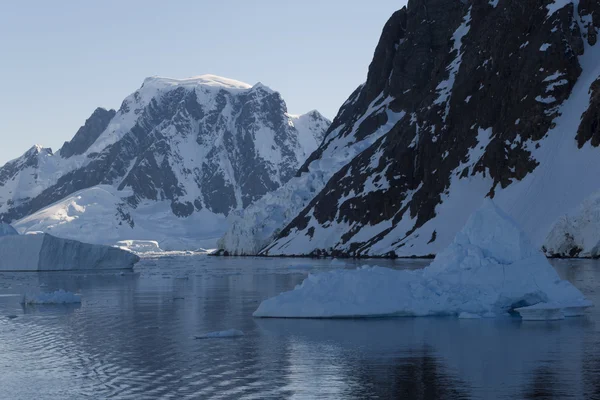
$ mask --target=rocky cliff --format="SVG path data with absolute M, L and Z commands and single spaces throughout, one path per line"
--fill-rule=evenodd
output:
M 327 254 L 357 256 L 422 256 L 434 254 L 446 246 L 485 197 L 490 197 L 520 223 L 540 248 L 554 223 L 598 188 L 597 177 L 600 172 L 600 138 L 597 93 L 600 71 L 600 49 L 597 44 L 597 33 L 600 26 L 600 3 L 587 0 L 495 0 L 489 1 L 433 0 L 409 0 L 408 6 L 395 13 L 385 26 L 365 83 L 358 88 L 341 108 L 321 145 L 300 170 L 300 176 L 311 176 L 315 166 L 349 143 L 374 142 L 336 165 L 323 186 L 307 197 L 299 212 L 274 231 L 275 240 L 261 249 L 264 255 Z

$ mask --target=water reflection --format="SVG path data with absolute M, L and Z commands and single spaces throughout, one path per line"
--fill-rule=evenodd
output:
M 135 274 L 0 274 L 0 398 L 178 398 L 357 398 L 448 399 L 481 398 L 593 398 L 600 394 L 600 337 L 597 327 L 598 307 L 586 318 L 546 323 L 523 323 L 517 319 L 459 320 L 452 318 L 346 320 L 255 320 L 250 317 L 260 300 L 296 286 L 304 278 L 307 271 L 287 268 L 291 260 L 184 258 L 145 260 Z M 55 290 L 61 288 L 83 294 L 82 306 L 21 308 L 18 296 L 2 297 L 30 290 Z M 557 262 L 557 270 L 581 288 L 598 305 L 595 283 L 600 282 L 599 262 Z M 207 332 L 233 328 L 246 332 L 243 338 L 197 341 L 192 336 Z M 327 261 L 300 260 L 312 270 L 330 269 Z M 15 314 L 19 317 L 10 320 L 1 316 Z

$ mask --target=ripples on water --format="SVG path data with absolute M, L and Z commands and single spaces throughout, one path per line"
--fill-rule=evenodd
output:
M 293 398 L 400 398 L 404 399 L 535 398 L 600 398 L 600 308 L 593 308 L 587 317 L 556 322 L 523 322 L 517 319 L 460 320 L 453 318 L 415 318 L 356 320 L 258 320 L 251 317 L 260 300 L 290 289 L 303 280 L 307 272 L 332 269 L 327 261 L 272 259 L 228 259 L 201 257 L 144 259 L 133 273 L 43 273 L 0 273 L 0 399 L 161 398 L 170 399 L 227 398 L 236 399 Z M 600 307 L 600 262 L 578 260 L 553 262 L 563 277 L 570 280 Z M 61 289 L 82 293 L 82 305 L 20 307 L 21 293 Z M 232 339 L 193 340 L 199 334 L 232 328 L 243 330 L 246 336 Z M 418 268 L 427 264 L 422 261 L 377 262 L 371 262 L 399 268 Z

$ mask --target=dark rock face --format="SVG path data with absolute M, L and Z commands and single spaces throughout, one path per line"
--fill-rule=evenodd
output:
M 77 132 L 72 140 L 63 144 L 60 154 L 63 158 L 68 158 L 74 155 L 79 155 L 85 153 L 89 148 L 105 130 L 112 119 L 116 114 L 116 110 L 106 110 L 102 108 L 97 108 L 91 116 L 86 121 L 84 125 Z
M 66 142 L 60 152 L 61 160 L 52 159 L 58 169 L 65 168 L 58 178 L 48 177 L 32 195 L 24 198 L 14 194 L 10 204 L 0 202 L 0 218 L 9 221 L 17 220 L 49 205 L 75 192 L 101 184 L 114 186 L 119 190 L 132 192 L 126 199 L 127 204 L 134 208 L 145 202 L 168 201 L 175 216 L 186 217 L 197 211 L 205 209 L 214 213 L 227 215 L 231 211 L 245 206 L 289 180 L 305 158 L 298 137 L 308 132 L 299 132 L 290 122 L 285 103 L 279 94 L 260 84 L 253 87 L 231 88 L 202 82 L 195 86 L 187 82 L 148 78 L 140 89 L 126 99 L 118 112 L 98 108 L 70 142 Z M 33 149 L 22 157 L 0 169 L 0 196 L 5 182 L 16 177 L 28 168 L 36 172 L 43 167 L 37 164 L 39 149 Z M 321 138 L 328 127 L 328 123 L 317 130 Z M 124 221 L 132 226 L 135 221 Z
M 600 79 L 597 79 L 590 89 L 591 93 L 591 100 L 589 108 L 583 115 L 581 123 L 577 135 L 577 139 L 579 148 L 583 147 L 585 143 L 590 142 L 592 146 L 597 147 L 600 145 Z
M 600 14 L 600 4 L 596 1 L 582 1 L 577 11 L 572 3 L 551 12 L 552 1 L 533 1 L 500 0 L 496 2 L 447 0 L 410 0 L 407 6 L 393 15 L 385 26 L 365 83 L 353 93 L 335 118 L 321 148 L 310 157 L 299 172 L 306 172 L 310 163 L 319 158 L 325 149 L 351 137 L 357 140 L 385 128 L 387 133 L 333 176 L 326 186 L 263 253 L 268 254 L 338 254 L 355 256 L 392 254 L 425 255 L 427 246 L 415 252 L 405 245 L 421 235 L 425 245 L 438 246 L 435 229 L 421 232 L 422 227 L 437 216 L 436 210 L 448 195 L 453 182 L 483 177 L 487 180 L 487 196 L 494 198 L 497 193 L 531 174 L 540 165 L 532 152 L 543 146 L 563 103 L 570 95 L 582 72 L 579 60 L 587 46 L 595 44 Z M 592 104 L 584 116 L 577 140 L 581 145 L 590 139 L 595 147 L 600 143 L 598 128 L 598 84 L 593 87 Z M 294 245 L 320 235 L 332 240 L 302 247 Z M 390 112 L 406 114 L 392 127 L 387 127 Z

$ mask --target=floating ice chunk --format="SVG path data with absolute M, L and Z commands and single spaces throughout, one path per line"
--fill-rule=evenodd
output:
M 334 257 L 330 263 L 330 265 L 340 265 L 338 266 L 347 265 L 345 264 L 347 263 L 342 260 L 335 258 Z
M 565 316 L 560 306 L 556 304 L 544 303 L 539 303 L 532 306 L 516 308 L 515 310 L 520 314 L 523 320 L 530 321 L 542 321 L 561 320 L 565 318 Z
M 116 243 L 116 247 L 136 253 L 160 253 L 164 251 L 159 247 L 159 243 L 157 241 L 147 240 L 124 240 Z
M 586 300 L 577 304 L 569 304 L 563 305 L 562 311 L 565 317 L 574 317 L 583 316 L 588 308 L 594 307 L 592 303 Z
M 581 292 L 568 282 L 561 280 L 555 270 L 510 217 L 496 207 L 492 200 L 486 200 L 481 208 L 471 216 L 462 231 L 457 234 L 452 244 L 438 255 L 429 267 L 418 271 L 398 270 L 376 267 L 364 267 L 354 270 L 337 270 L 319 274 L 311 274 L 293 290 L 262 302 L 253 314 L 257 317 L 321 318 L 396 316 L 458 315 L 465 313 L 486 316 L 503 315 L 516 308 L 551 302 L 564 308 L 588 303 Z
M 55 292 L 47 293 L 42 293 L 35 295 L 24 295 L 21 303 L 25 305 L 44 304 L 72 304 L 81 303 L 81 297 L 80 295 L 65 291 L 61 289 Z
M 244 336 L 244 332 L 240 330 L 232 329 L 228 329 L 230 330 L 212 332 L 197 336 L 193 337 L 196 339 L 201 339 L 222 338 L 232 338 Z
M 0 236 L 0 271 L 42 271 L 106 269 L 131 269 L 139 260 L 138 256 L 127 251 L 108 246 L 87 244 L 78 241 L 59 238 L 48 234 L 38 235 L 18 235 Z

